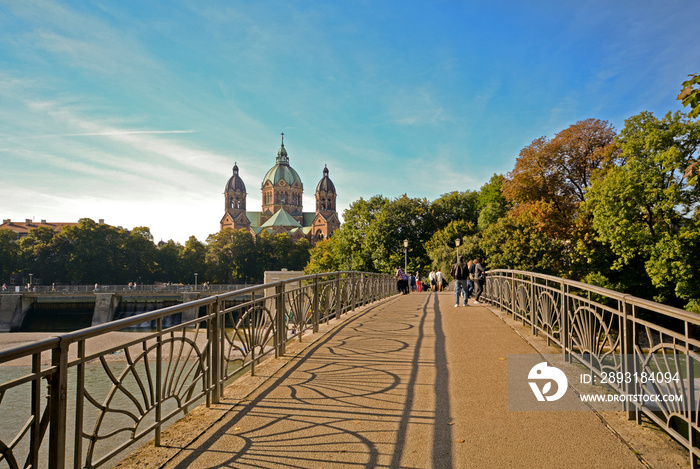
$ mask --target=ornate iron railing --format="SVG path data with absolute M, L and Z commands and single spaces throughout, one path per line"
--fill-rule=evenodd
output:
M 630 395 L 672 394 L 684 396 L 682 402 L 654 402 L 652 407 L 644 402 L 627 402 L 628 419 L 641 423 L 642 414 L 653 421 L 688 448 L 692 468 L 698 467 L 700 454 L 700 315 L 617 292 L 570 280 L 529 272 L 509 270 L 494 270 L 487 273 L 484 298 L 530 327 L 532 334 L 546 337 L 548 345 L 555 344 L 569 360 L 576 359 L 597 375 L 613 372 L 639 376 L 645 373 L 672 372 L 680 377 L 678 381 L 612 384 L 618 393 Z
M 308 276 L 237 290 L 54 337 L 0 352 L 1 371 L 12 369 L 12 377 L 0 380 L 0 416 L 4 421 L 0 428 L 0 467 L 91 468 L 112 462 L 128 448 L 151 437 L 160 445 L 161 431 L 166 423 L 186 413 L 199 402 L 218 403 L 222 397 L 225 384 L 243 371 L 255 372 L 255 365 L 263 358 L 284 354 L 288 340 L 302 340 L 303 334 L 319 331 L 319 325 L 358 307 L 395 294 L 394 277 L 373 273 L 338 272 Z

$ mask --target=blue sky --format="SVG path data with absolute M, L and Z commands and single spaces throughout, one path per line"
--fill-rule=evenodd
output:
M 358 198 L 376 195 L 436 198 L 449 191 L 478 190 L 493 174 L 511 171 L 520 150 L 539 136 L 551 136 L 581 119 L 606 119 L 620 131 L 626 118 L 645 110 L 660 115 L 683 108 L 675 98 L 688 74 L 700 72 L 700 47 L 696 39 L 700 1 L 598 1 L 253 1 L 32 1 L 0 0 L 0 216 L 17 220 L 75 221 L 84 216 L 129 228 L 148 225 L 156 239 L 184 241 L 192 234 L 202 241 L 218 230 L 224 207 L 222 192 L 236 161 L 248 189 L 248 209 L 260 210 L 260 181 L 274 161 L 283 131 L 290 161 L 305 183 L 304 210 L 314 211 L 313 193 L 326 163 L 337 189 L 340 212 Z

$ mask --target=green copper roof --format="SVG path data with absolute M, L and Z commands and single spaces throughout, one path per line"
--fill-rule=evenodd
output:
M 283 209 L 280 209 L 268 220 L 261 226 L 266 228 L 275 226 L 290 227 L 295 227 L 300 228 L 303 226 L 287 212 Z
M 303 189 L 303 184 L 300 177 L 296 171 L 287 164 L 282 163 L 278 163 L 267 172 L 262 182 L 261 187 L 269 180 L 274 186 L 282 180 L 284 180 L 288 185 L 292 186 L 297 181 Z

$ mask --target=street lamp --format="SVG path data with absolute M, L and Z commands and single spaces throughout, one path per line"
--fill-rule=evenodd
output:
M 404 272 L 407 273 L 407 256 L 408 240 L 405 239 L 403 242 L 405 254 L 405 267 Z
M 194 273 L 195 281 L 195 292 L 197 289 L 197 283 L 198 277 L 198 273 Z
M 461 239 L 457 238 L 455 239 L 455 243 L 457 250 L 457 262 L 459 262 L 458 257 L 459 259 L 459 247 L 461 243 Z
M 29 286 L 28 290 L 30 291 L 32 290 L 33 282 L 33 275 L 31 272 L 29 275 L 30 280 L 29 281 Z

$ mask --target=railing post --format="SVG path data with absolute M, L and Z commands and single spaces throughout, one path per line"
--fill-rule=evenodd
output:
M 562 281 L 561 286 L 561 293 L 560 324 L 560 341 L 562 349 L 563 357 L 566 361 L 567 360 L 569 349 L 569 342 L 568 311 L 567 313 L 568 300 L 569 286 Z
M 536 306 L 535 285 L 535 277 L 532 275 L 530 275 L 531 294 L 530 309 L 530 319 L 531 331 L 532 335 L 537 336 L 536 325 L 536 310 L 537 310 Z
M 213 387 L 212 403 L 216 404 L 220 403 L 222 387 L 221 386 L 221 357 L 220 322 L 220 314 L 222 307 L 222 299 L 217 299 L 216 303 L 210 305 L 209 308 L 213 308 L 214 310 L 210 317 L 210 335 L 211 361 L 211 380 Z
M 277 340 L 276 347 L 279 356 L 283 356 L 286 351 L 286 340 L 287 336 L 286 315 L 284 309 L 284 290 L 285 286 L 283 282 L 279 282 L 275 288 L 276 319 L 277 325 Z
M 319 331 L 320 311 L 319 284 L 319 274 L 315 274 L 313 281 L 313 308 L 312 310 L 313 332 L 316 333 Z
M 514 273 L 511 277 L 511 310 L 512 316 L 515 320 L 517 312 L 516 285 L 515 277 Z
M 159 317 L 156 321 L 157 336 L 156 339 L 156 354 L 155 401 L 155 418 L 156 422 L 155 435 L 155 446 L 157 447 L 161 446 L 161 431 L 162 409 L 162 317 Z
M 356 308 L 356 276 L 355 272 L 352 272 L 350 277 L 351 283 L 351 311 L 354 311 Z
M 49 450 L 49 469 L 65 469 L 66 450 L 67 382 L 68 342 L 61 339 L 56 347 L 52 349 L 52 365 L 56 370 L 50 379 L 49 392 L 50 421 Z
M 622 329 L 621 333 L 622 337 L 622 353 L 625 358 L 622 362 L 622 368 L 623 375 L 629 372 L 634 377 L 637 366 L 637 359 L 634 348 L 634 323 L 632 319 L 634 316 L 634 306 L 627 303 L 627 297 L 624 296 L 620 305 L 622 310 Z M 641 416 L 633 402 L 625 401 L 625 405 L 628 420 L 635 420 L 641 424 Z M 637 393 L 637 387 L 635 383 L 631 382 L 625 386 L 628 395 L 632 395 Z
M 335 279 L 336 285 L 336 318 L 340 318 L 342 309 L 341 308 L 341 273 L 337 271 L 336 276 L 336 281 Z
M 41 394 L 42 379 L 36 377 L 41 371 L 41 352 L 32 354 L 32 373 L 35 379 L 31 383 L 31 405 L 32 425 L 30 435 L 29 457 L 28 462 L 31 467 L 39 467 L 39 451 L 41 444 Z M 82 438 L 76 438 L 76 440 L 82 440 Z

